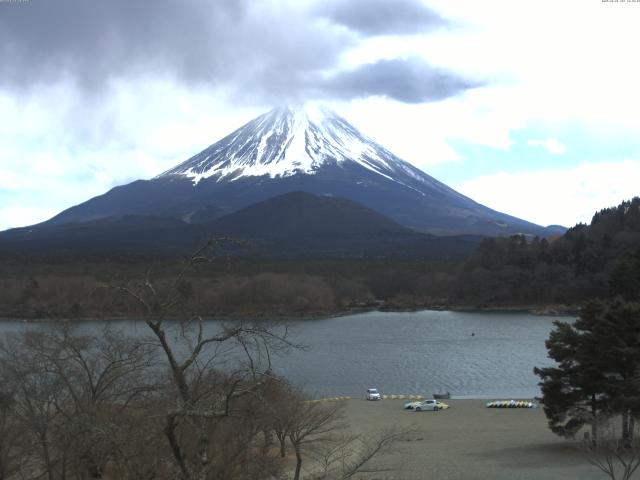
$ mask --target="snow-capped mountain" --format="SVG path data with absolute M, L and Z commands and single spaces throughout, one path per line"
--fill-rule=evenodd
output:
M 245 177 L 258 177 L 281 178 L 304 174 L 311 175 L 328 166 L 341 166 L 352 163 L 408 188 L 416 180 L 427 189 L 436 188 L 451 193 L 455 192 L 394 155 L 384 148 L 362 134 L 342 118 L 325 107 L 315 104 L 306 104 L 296 108 L 288 106 L 277 108 L 253 120 L 240 129 L 188 160 L 162 174 L 158 178 L 174 175 L 180 175 L 190 178 L 197 183 L 210 177 L 218 181 L 233 181 Z
M 59 214 L 47 223 L 52 224 L 92 220 L 119 215 L 150 215 L 175 217 L 191 223 L 206 222 L 260 201 L 289 192 L 304 191 L 312 194 L 347 198 L 383 214 L 403 225 L 420 231 L 438 234 L 468 234 L 501 235 L 516 233 L 550 234 L 542 227 L 489 209 L 464 196 L 399 158 L 360 132 L 343 118 L 322 106 L 307 104 L 302 106 L 277 108 L 253 120 L 186 161 L 150 180 L 141 180 L 119 187 Z

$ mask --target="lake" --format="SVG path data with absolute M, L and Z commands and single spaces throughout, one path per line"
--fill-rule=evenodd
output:
M 424 394 L 448 391 L 456 398 L 531 398 L 539 394 L 538 379 L 532 372 L 533 366 L 551 366 L 544 343 L 548 336 L 554 320 L 573 321 L 573 317 L 544 317 L 523 313 L 421 311 L 417 312 L 372 312 L 322 319 L 288 321 L 287 325 L 294 341 L 308 347 L 273 359 L 274 371 L 284 375 L 315 397 L 332 396 L 363 396 L 366 388 L 376 387 L 384 394 Z M 117 321 L 110 323 L 135 334 L 147 333 L 146 326 L 136 321 Z M 0 332 L 14 331 L 26 328 L 43 328 L 43 324 L 28 324 L 5 320 L 0 325 Z M 82 329 L 98 331 L 105 322 L 85 322 Z M 211 321 L 210 326 L 215 329 L 216 322 Z

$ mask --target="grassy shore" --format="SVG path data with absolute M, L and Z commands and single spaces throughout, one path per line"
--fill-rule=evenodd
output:
M 366 434 L 394 426 L 413 431 L 406 439 L 395 444 L 390 452 L 373 459 L 371 466 L 391 470 L 368 475 L 364 478 L 376 479 L 419 480 L 437 479 L 484 480 L 575 479 L 586 480 L 607 478 L 589 463 L 578 442 L 563 440 L 549 431 L 543 409 L 488 409 L 484 400 L 448 400 L 451 409 L 437 412 L 415 412 L 402 409 L 405 400 L 384 400 L 376 402 L 354 399 L 347 402 L 346 413 L 350 429 L 355 433 Z

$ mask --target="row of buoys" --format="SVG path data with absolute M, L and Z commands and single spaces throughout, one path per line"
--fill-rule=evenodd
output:
M 403 399 L 420 400 L 425 397 L 421 395 L 382 395 L 381 398 L 384 399 Z M 317 399 L 307 401 L 311 403 L 323 402 L 340 401 L 350 400 L 353 398 L 349 396 L 339 396 L 337 397 L 332 397 Z
M 537 404 L 533 402 L 527 401 L 503 400 L 498 401 L 492 401 L 487 403 L 486 406 L 488 408 L 537 408 Z
M 338 397 L 331 397 L 318 399 L 308 400 L 307 403 L 331 402 L 333 402 L 351 400 L 352 397 L 348 396 L 340 396 Z

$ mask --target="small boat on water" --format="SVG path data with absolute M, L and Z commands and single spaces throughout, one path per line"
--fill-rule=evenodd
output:
M 449 391 L 448 391 L 444 393 L 434 393 L 433 396 L 434 399 L 450 399 L 450 395 L 451 396 Z

